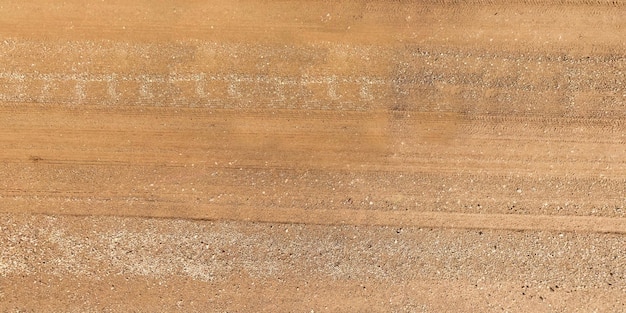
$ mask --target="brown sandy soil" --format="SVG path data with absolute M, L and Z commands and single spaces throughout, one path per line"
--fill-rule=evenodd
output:
M 626 59 L 626 2 L 597 0 L 339 1 L 45 1 L 0 1 L 0 312 L 202 311 L 217 312 L 488 312 L 609 312 L 624 311 L 626 291 Z

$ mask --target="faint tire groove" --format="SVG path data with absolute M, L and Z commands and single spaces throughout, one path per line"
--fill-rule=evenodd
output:
M 496 214 L 480 214 L 436 212 L 406 212 L 344 209 L 332 210 L 315 209 L 317 210 L 277 208 L 270 209 L 243 207 L 207 207 L 203 210 L 196 210 L 192 212 L 159 210 L 153 213 L 148 213 L 149 211 L 124 214 L 100 213 L 66 212 L 43 212 L 33 211 L 28 213 L 47 215 L 54 214 L 73 216 L 91 216 L 95 215 L 127 217 L 222 221 L 236 221 L 254 223 L 326 225 L 379 226 L 460 229 L 488 229 L 495 230 L 569 232 L 626 234 L 626 218 L 593 217 L 587 216 Z M 11 213 L 10 209 L 5 211 L 5 213 Z

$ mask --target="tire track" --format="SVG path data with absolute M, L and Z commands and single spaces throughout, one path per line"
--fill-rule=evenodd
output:
M 189 216 L 195 219 L 220 220 L 237 220 L 253 222 L 296 224 L 343 225 L 366 226 L 395 226 L 429 228 L 491 229 L 523 231 L 553 231 L 576 232 L 616 233 L 622 234 L 626 233 L 626 219 L 622 218 L 589 217 L 579 216 L 555 216 L 488 214 L 443 213 L 437 212 L 400 212 L 356 210 L 339 210 L 335 211 L 325 210 L 279 209 L 266 210 L 251 208 L 239 208 L 235 209 L 208 210 L 205 214 Z
M 273 208 L 269 209 L 248 207 L 206 207 L 187 212 L 183 210 L 175 212 L 160 210 L 151 213 L 149 208 L 141 212 L 135 212 L 127 214 L 68 212 L 57 212 L 53 211 L 45 212 L 34 211 L 29 213 L 48 215 L 89 216 L 99 215 L 106 216 L 150 218 L 181 219 L 216 221 L 235 221 L 253 223 L 292 224 L 322 225 L 333 226 L 338 225 L 357 226 L 379 226 L 402 227 L 457 229 L 566 232 L 599 233 L 626 234 L 626 218 L 617 218 L 582 216 L 562 216 L 505 214 L 482 214 L 431 212 L 408 212 L 365 210 L 328 210 L 320 209 L 312 210 L 292 208 Z M 25 213 L 21 210 L 14 213 Z

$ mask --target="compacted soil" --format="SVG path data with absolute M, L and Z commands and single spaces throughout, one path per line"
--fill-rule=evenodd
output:
M 626 25 L 625 1 L 560 0 L 269 1 L 119 0 L 94 1 L 0 0 L 0 312 L 149 312 L 172 311 L 241 312 L 612 312 L 626 311 Z

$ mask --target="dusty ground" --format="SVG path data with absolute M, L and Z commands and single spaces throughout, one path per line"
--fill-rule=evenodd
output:
M 298 1 L 20 1 L 0 0 L 0 304 L 1 312 L 60 311 L 364 312 L 625 311 L 626 281 L 626 46 L 626 3 L 619 1 L 528 1 Z

